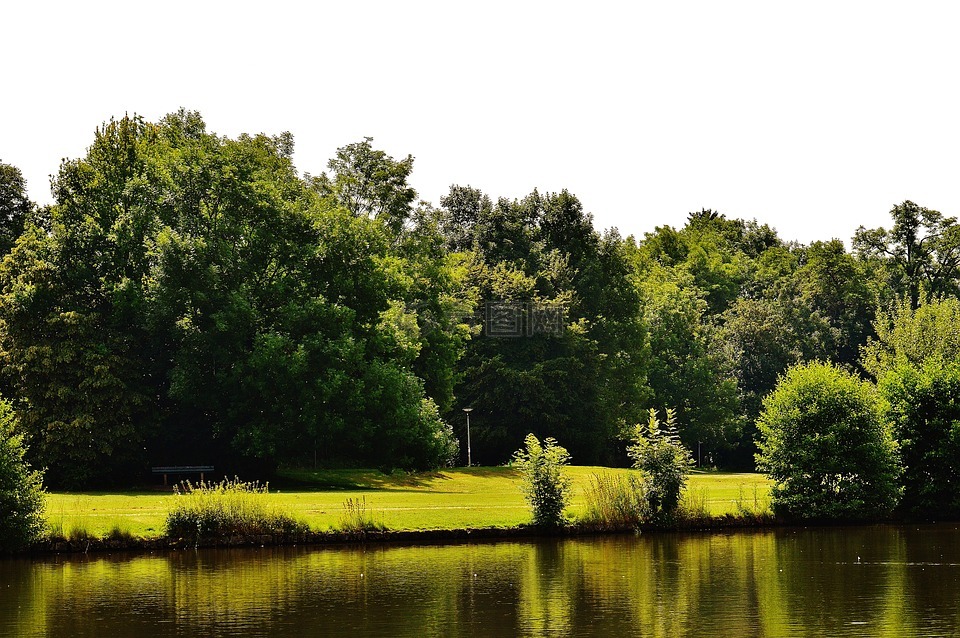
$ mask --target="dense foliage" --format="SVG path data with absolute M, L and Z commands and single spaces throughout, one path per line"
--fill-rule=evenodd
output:
M 524 442 L 524 447 L 514 453 L 511 464 L 519 470 L 522 480 L 521 487 L 533 513 L 533 521 L 536 526 L 555 527 L 563 524 L 564 520 L 563 513 L 570 500 L 570 480 L 563 472 L 563 467 L 569 464 L 570 456 L 565 448 L 559 445 L 554 438 L 546 438 L 542 444 L 534 434 L 528 434 Z
M 956 330 L 960 319 L 960 302 L 954 298 L 921 300 L 916 310 L 905 301 L 889 312 L 880 313 L 877 322 L 877 337 L 864 349 L 864 367 L 878 378 L 878 387 L 886 402 L 886 416 L 898 441 L 904 488 L 901 509 L 908 515 L 927 519 L 960 518 L 960 475 L 956 461 L 960 452 L 960 339 Z
M 535 435 L 560 437 L 583 463 L 608 462 L 616 458 L 615 440 L 623 424 L 632 421 L 649 393 L 646 383 L 646 332 L 642 321 L 639 293 L 632 284 L 624 242 L 615 233 L 598 234 L 578 199 L 565 191 L 554 195 L 534 192 L 519 202 L 501 199 L 494 204 L 475 188 L 454 186 L 442 202 L 439 227 L 448 230 L 448 247 L 460 246 L 469 250 L 469 275 L 478 301 L 477 329 L 459 364 L 458 407 L 474 407 L 477 457 L 485 462 L 499 462 L 509 454 L 516 440 L 532 430 Z M 492 334 L 489 314 L 500 303 L 517 309 L 521 333 L 511 337 Z M 540 308 L 554 309 L 560 315 L 556 331 L 534 331 L 533 314 Z
M 887 416 L 899 445 L 900 462 L 903 468 L 901 509 L 909 516 L 927 519 L 956 520 L 960 515 L 960 466 L 956 463 L 960 455 L 960 362 L 945 363 L 934 359 L 919 367 L 906 364 L 902 364 L 884 374 L 878 386 L 887 403 Z
M 774 391 L 765 398 L 758 424 L 760 436 L 757 461 L 760 469 L 769 475 L 775 484 L 772 490 L 773 507 L 776 514 L 793 519 L 853 520 L 881 517 L 890 513 L 896 505 L 899 491 L 896 446 L 889 430 L 881 419 L 881 403 L 873 386 L 835 365 L 813 362 L 793 367 L 784 375 Z
M 268 467 L 281 459 L 360 463 L 385 467 L 430 468 L 447 461 L 456 451 L 452 435 L 411 366 L 421 348 L 416 312 L 403 304 L 411 286 L 403 259 L 393 253 L 388 229 L 378 221 L 345 209 L 298 178 L 291 162 L 292 142 L 289 137 L 243 136 L 235 140 L 212 136 L 196 114 L 182 111 L 153 124 L 131 117 L 104 125 L 84 159 L 65 162 L 55 182 L 56 202 L 47 228 L 30 226 L 0 270 L 4 290 L 0 304 L 2 362 L 23 411 L 22 426 L 36 458 L 57 484 L 79 486 L 131 475 L 146 464 L 251 462 Z
M 948 328 L 960 319 L 960 231 L 955 219 L 905 200 L 891 209 L 892 229 L 859 229 L 850 252 L 838 239 L 803 245 L 783 239 L 769 226 L 705 210 L 691 212 L 683 227 L 660 226 L 640 238 L 598 229 L 578 197 L 567 191 L 495 198 L 472 186 L 453 185 L 436 205 L 421 201 L 411 185 L 414 157 L 393 158 L 366 139 L 340 147 L 320 175 L 301 174 L 294 166 L 291 134 L 216 136 L 197 113 L 181 110 L 152 123 L 135 116 L 110 121 L 97 130 L 84 157 L 64 161 L 53 180 L 54 205 L 39 209 L 30 201 L 17 167 L 0 163 L 0 392 L 14 403 L 29 459 L 54 485 L 81 487 L 138 479 L 150 465 L 215 464 L 219 470 L 261 474 L 283 464 L 417 469 L 464 461 L 465 408 L 472 408 L 472 454 L 480 463 L 502 464 L 525 434 L 560 438 L 582 464 L 628 464 L 623 443 L 654 405 L 675 406 L 678 439 L 705 464 L 753 470 L 758 416 L 782 374 L 804 361 L 826 361 L 877 379 L 905 361 L 919 367 L 934 351 L 946 367 L 958 358 L 957 335 Z
M 25 452 L 21 435 L 15 433 L 14 427 L 15 417 L 10 404 L 6 401 L 0 401 L 0 552 L 9 551 L 23 547 L 39 537 L 44 528 L 44 511 L 45 501 L 42 483 L 42 473 L 32 469 L 25 459 Z

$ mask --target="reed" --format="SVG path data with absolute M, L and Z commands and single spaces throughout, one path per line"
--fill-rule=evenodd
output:
M 362 534 L 374 531 L 386 531 L 387 527 L 382 520 L 376 517 L 370 512 L 368 512 L 365 497 L 355 498 L 348 498 L 343 504 L 343 510 L 337 527 L 337 531 L 350 534 Z
M 585 491 L 585 504 L 581 520 L 584 524 L 603 529 L 617 529 L 637 526 L 649 517 L 649 508 L 647 496 L 647 483 L 642 476 L 632 473 L 627 475 L 621 474 L 603 473 L 593 474 Z

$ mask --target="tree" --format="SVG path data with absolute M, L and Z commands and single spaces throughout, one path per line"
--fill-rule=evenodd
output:
M 17 239 L 23 232 L 28 219 L 33 211 L 34 205 L 27 197 L 25 181 L 20 170 L 14 166 L 0 162 L 0 256 L 9 253 Z
M 803 251 L 803 261 L 795 273 L 795 294 L 800 306 L 806 309 L 806 315 L 826 322 L 828 329 L 820 331 L 820 344 L 806 347 L 808 352 L 819 349 L 822 354 L 839 364 L 854 365 L 858 361 L 860 349 L 873 333 L 872 323 L 878 302 L 878 294 L 876 286 L 863 261 L 859 261 L 846 251 L 842 242 L 836 239 L 826 242 L 814 242 Z
M 501 199 L 489 210 L 482 206 L 468 243 L 474 247 L 467 277 L 483 312 L 504 308 L 523 324 L 516 338 L 503 338 L 487 330 L 471 339 L 458 369 L 462 380 L 457 387 L 458 407 L 475 407 L 477 445 L 494 459 L 509 456 L 513 440 L 531 430 L 538 436 L 552 434 L 563 439 L 570 451 L 585 462 L 610 462 L 618 456 L 614 442 L 624 424 L 633 421 L 646 395 L 646 362 L 645 333 L 639 307 L 639 294 L 632 282 L 624 241 L 615 233 L 598 234 L 579 201 L 568 192 L 544 194 L 535 191 L 520 201 Z M 551 312 L 551 329 L 534 329 L 535 314 Z M 475 193 L 474 201 L 483 201 L 482 195 Z
M 16 434 L 14 424 L 15 416 L 9 402 L 0 400 L 0 513 L 0 552 L 18 549 L 37 539 L 43 531 L 45 524 L 44 514 L 45 498 L 42 485 L 42 472 L 31 469 L 25 458 L 22 435 Z
M 787 369 L 805 358 L 804 343 L 809 333 L 804 332 L 800 323 L 804 317 L 798 316 L 793 305 L 778 300 L 741 298 L 735 301 L 722 317 L 722 324 L 719 330 L 720 347 L 734 372 L 740 397 L 740 403 L 748 421 L 753 421 L 760 412 L 762 398 L 775 387 L 779 375 Z
M 414 158 L 409 155 L 401 160 L 395 160 L 383 151 L 372 147 L 372 137 L 365 137 L 363 141 L 346 145 L 338 149 L 335 157 L 329 161 L 328 168 L 333 175 L 322 174 L 315 183 L 320 192 L 333 196 L 337 203 L 356 215 L 365 215 L 381 221 L 395 236 L 399 234 L 410 215 L 416 198 L 416 191 L 406 182 L 412 170 Z
M 782 378 L 773 392 L 764 399 L 762 412 L 758 421 L 759 434 L 757 464 L 773 481 L 772 502 L 776 514 L 792 519 L 851 520 L 884 517 L 896 506 L 899 491 L 896 446 L 889 428 L 882 422 L 880 401 L 873 386 L 835 365 L 818 362 L 795 365 Z
M 960 516 L 960 468 L 957 463 L 960 453 L 960 360 L 945 362 L 937 357 L 919 364 L 913 364 L 902 361 L 884 373 L 879 382 L 879 389 L 886 402 L 885 417 L 892 425 L 899 447 L 899 456 L 903 471 L 902 481 L 904 488 L 901 504 L 902 510 L 909 515 L 926 519 L 955 519 Z
M 561 526 L 564 520 L 563 512 L 570 500 L 570 480 L 563 472 L 563 467 L 569 464 L 570 456 L 565 448 L 559 445 L 554 438 L 546 438 L 542 445 L 535 435 L 529 433 L 525 438 L 525 446 L 514 453 L 512 463 L 520 472 L 522 481 L 521 488 L 533 512 L 534 524 L 538 526 L 551 527 Z
M 864 258 L 882 264 L 887 270 L 888 280 L 893 290 L 908 300 L 911 308 L 916 309 L 920 304 L 923 294 L 938 296 L 958 293 L 958 276 L 960 272 L 960 228 L 955 217 L 944 217 L 940 212 L 919 206 L 911 201 L 907 200 L 890 210 L 894 223 L 890 232 L 883 228 L 872 229 L 858 228 L 853 241 L 854 250 Z
M 438 229 L 445 239 L 447 248 L 452 252 L 462 252 L 472 250 L 476 236 L 475 227 L 485 217 L 489 216 L 492 206 L 490 198 L 482 193 L 479 189 L 469 186 L 452 185 L 447 195 L 441 197 L 438 224 Z
M 878 379 L 887 371 L 902 363 L 921 366 L 928 360 L 950 362 L 960 358 L 960 334 L 956 331 L 960 321 L 960 299 L 948 298 L 923 301 L 914 309 L 906 299 L 889 310 L 881 310 L 877 314 L 874 326 L 876 338 L 870 338 L 862 351 L 862 366 L 873 378 Z
M 655 409 L 650 408 L 648 421 L 645 425 L 638 424 L 634 426 L 631 438 L 632 443 L 627 448 L 628 455 L 633 461 L 633 467 L 643 472 L 647 480 L 646 496 L 650 515 L 656 520 L 667 519 L 675 513 L 679 505 L 681 494 L 686 484 L 689 472 L 694 463 L 689 451 L 681 442 L 677 432 L 676 415 L 673 409 L 666 409 L 666 419 L 662 428 Z
M 413 289 L 396 248 L 400 236 L 384 222 L 345 208 L 337 198 L 322 196 L 301 179 L 292 163 L 293 139 L 288 135 L 223 138 L 208 132 L 199 114 L 181 110 L 154 124 L 135 117 L 110 122 L 98 131 L 86 157 L 64 163 L 57 179 L 49 229 L 31 229 L 0 269 L 4 289 L 0 302 L 0 358 L 15 390 L 32 458 L 51 468 L 49 476 L 60 485 L 85 486 L 130 475 L 150 463 L 274 467 L 280 460 L 332 462 L 422 469 L 444 463 L 454 453 L 455 441 L 413 368 L 420 345 L 418 320 L 405 305 Z
M 141 460 L 144 440 L 155 422 L 157 410 L 149 380 L 150 371 L 141 355 L 150 351 L 138 315 L 141 305 L 141 281 L 147 266 L 143 239 L 150 219 L 139 205 L 146 182 L 133 180 L 144 171 L 144 159 L 138 148 L 149 134 L 147 124 L 136 117 L 110 122 L 99 130 L 85 160 L 65 161 L 53 186 L 58 203 L 51 213 L 50 229 L 30 228 L 0 268 L 3 292 L 0 304 L 0 339 L 5 377 L 14 390 L 20 426 L 26 435 L 32 460 L 48 469 L 47 478 L 54 483 L 76 487 L 102 480 L 119 468 L 128 471 Z
M 640 291 L 643 297 L 644 318 L 648 328 L 650 355 L 648 382 L 653 394 L 651 401 L 674 406 L 683 426 L 679 434 L 684 443 L 691 448 L 702 442 L 708 450 L 715 451 L 725 448 L 738 439 L 740 424 L 737 386 L 733 370 L 716 347 L 717 328 L 706 315 L 707 304 L 692 284 L 690 276 L 675 270 L 654 266 L 641 273 Z

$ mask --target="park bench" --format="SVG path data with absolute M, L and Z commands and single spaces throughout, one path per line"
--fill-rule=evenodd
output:
M 168 485 L 168 475 L 193 474 L 199 474 L 201 482 L 205 479 L 203 474 L 214 471 L 214 466 L 210 465 L 199 465 L 195 466 L 164 466 L 152 467 L 152 474 L 162 474 L 164 487 Z

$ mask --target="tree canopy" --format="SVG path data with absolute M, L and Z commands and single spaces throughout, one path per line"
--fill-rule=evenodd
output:
M 412 184 L 413 156 L 392 157 L 367 137 L 339 148 L 320 175 L 301 174 L 293 164 L 294 140 L 290 133 L 218 136 L 192 111 L 180 110 L 152 123 L 136 115 L 108 121 L 96 130 L 86 154 L 63 162 L 52 181 L 54 204 L 38 209 L 29 199 L 18 168 L 0 162 L 0 394 L 12 402 L 28 459 L 56 486 L 82 486 L 137 479 L 151 464 L 218 464 L 218 469 L 270 471 L 281 464 L 427 468 L 462 460 L 457 444 L 466 438 L 462 408 L 471 408 L 474 457 L 482 463 L 503 464 L 527 434 L 561 440 L 580 463 L 628 464 L 624 443 L 653 407 L 674 406 L 679 440 L 707 463 L 753 470 L 758 418 L 788 370 L 817 361 L 877 380 L 908 365 L 919 375 L 934 352 L 943 371 L 954 365 L 960 248 L 956 219 L 907 201 L 892 208 L 892 229 L 859 229 L 850 252 L 837 238 L 804 246 L 780 237 L 771 226 L 705 209 L 691 212 L 681 228 L 662 225 L 640 238 L 596 228 L 591 214 L 573 193 L 531 191 L 518 199 L 455 183 L 436 205 L 420 200 Z M 897 380 L 899 408 L 885 418 L 911 423 L 917 387 Z

